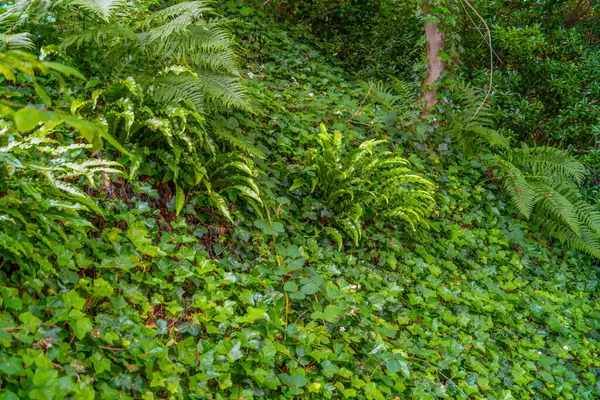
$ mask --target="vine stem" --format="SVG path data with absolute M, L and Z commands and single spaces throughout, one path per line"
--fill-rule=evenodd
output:
M 357 109 L 347 121 L 347 123 L 354 122 L 353 119 L 356 114 L 362 109 L 364 102 L 370 94 L 372 90 L 374 85 L 372 84 L 371 84 L 366 94 L 363 98 Z
M 289 297 L 287 292 L 286 290 L 285 297 L 285 303 L 286 301 L 285 310 L 285 323 L 286 329 L 288 325 L 289 311 Z
M 483 23 L 488 37 L 488 43 L 490 51 L 490 69 L 489 82 L 488 89 L 485 96 L 483 100 L 474 114 L 471 118 L 472 119 L 478 115 L 488 98 L 491 93 L 493 85 L 493 55 L 494 53 L 492 43 L 491 32 L 488 25 L 485 20 L 468 0 L 462 0 L 477 16 Z

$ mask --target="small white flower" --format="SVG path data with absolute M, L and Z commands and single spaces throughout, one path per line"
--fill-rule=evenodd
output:
M 349 287 L 353 290 L 355 290 L 359 288 L 359 286 L 357 285 L 352 285 Z
M 540 355 L 543 353 L 540 351 L 537 352 L 539 356 Z
M 343 113 L 339 110 L 338 110 L 334 112 L 334 114 L 339 115 L 340 115 Z
M 248 77 L 252 79 L 254 76 L 255 75 L 251 72 L 250 72 L 246 75 L 248 75 Z
M 311 97 L 315 96 L 314 95 L 314 93 L 310 92 L 309 95 Z
M 339 328 L 340 332 L 344 332 L 346 330 L 345 327 L 341 327 Z
M 349 313 L 350 316 L 356 316 L 358 314 L 358 310 L 352 309 L 351 309 Z
M 357 286 L 357 289 L 361 289 L 362 288 L 360 284 L 355 285 Z
M 445 391 L 446 390 L 446 386 L 442 384 L 441 383 L 440 387 L 442 391 Z
M 569 349 L 569 347 L 565 345 L 566 346 L 561 347 L 564 348 L 562 349 L 568 351 Z

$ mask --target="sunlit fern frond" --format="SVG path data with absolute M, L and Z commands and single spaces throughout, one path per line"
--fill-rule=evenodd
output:
M 203 1 L 195 1 L 191 2 L 183 2 L 167 8 L 158 11 L 150 15 L 150 16 L 144 24 L 148 29 L 144 33 L 147 40 L 152 41 L 163 38 L 167 38 L 175 34 L 180 34 L 186 32 L 187 28 L 198 21 L 201 17 L 209 15 L 214 12 L 212 8 L 209 4 Z
M 214 9 L 210 3 L 206 1 L 184 1 L 169 7 L 167 7 L 153 13 L 146 23 L 150 24 L 156 22 L 164 22 L 182 16 L 188 16 L 195 19 L 198 19 L 204 16 L 214 13 Z
M 232 37 L 222 26 L 222 22 L 207 22 L 189 26 L 185 32 L 171 34 L 167 41 L 163 38 L 153 39 L 143 33 L 140 37 L 145 43 L 148 50 L 158 57 L 164 59 L 172 59 L 179 64 L 189 60 L 194 67 L 201 70 L 216 70 L 236 74 L 237 66 Z
M 8 49 L 33 49 L 35 46 L 32 40 L 31 34 L 27 33 L 19 33 L 15 34 L 0 34 L 0 46 L 4 47 Z
M 126 0 L 66 0 L 61 2 L 71 6 L 76 6 L 86 10 L 97 16 L 99 18 L 107 22 L 114 18 L 120 10 L 127 6 L 129 2 Z
M 67 48 L 72 46 L 79 47 L 92 44 L 99 47 L 104 47 L 108 45 L 112 47 L 128 47 L 125 43 L 131 43 L 136 44 L 139 40 L 137 35 L 128 27 L 118 24 L 110 24 L 96 27 L 85 31 L 75 32 L 63 39 L 60 45 L 64 48 Z M 114 45 L 119 44 L 119 46 Z
M 3 30 L 8 28 L 10 26 L 11 30 L 21 25 L 32 18 L 37 18 L 45 15 L 47 10 L 51 7 L 51 0 L 17 0 L 10 7 L 0 14 L 0 27 L 4 26 Z
M 511 153 L 511 158 L 520 166 L 530 169 L 532 175 L 550 176 L 559 177 L 566 179 L 571 179 L 577 183 L 581 182 L 585 174 L 585 167 L 580 162 L 563 150 L 553 147 L 548 146 L 530 147 L 525 145 L 520 148 L 514 149 Z

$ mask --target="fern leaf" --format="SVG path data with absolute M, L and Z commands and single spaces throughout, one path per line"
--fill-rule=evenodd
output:
M 208 194 L 208 195 L 213 205 L 231 222 L 233 222 L 233 220 L 230 213 L 225 200 L 221 195 L 217 193 L 210 190 L 209 189 Z
M 127 4 L 127 0 L 69 0 L 67 4 L 78 6 L 94 14 L 103 20 L 107 22 L 114 16 L 116 12 Z
M 585 168 L 582 164 L 562 150 L 554 147 L 545 146 L 530 148 L 524 145 L 523 148 L 514 150 L 513 155 L 515 161 L 532 169 L 533 175 L 558 176 L 565 178 L 570 178 L 577 182 L 581 182 L 585 174 Z
M 531 186 L 536 193 L 539 199 L 536 205 L 536 208 L 539 212 L 549 216 L 555 220 L 562 220 L 577 236 L 581 236 L 581 227 L 578 220 L 577 213 L 570 201 L 559 192 L 547 185 L 542 183 L 532 183 Z
M 202 86 L 207 99 L 221 104 L 227 107 L 232 107 L 246 110 L 250 110 L 250 103 L 239 77 L 210 72 L 202 72 L 198 74 L 198 79 Z
M 170 19 L 182 15 L 189 15 L 195 18 L 199 18 L 206 14 L 212 13 L 212 8 L 209 2 L 205 1 L 184 1 L 169 7 L 167 7 L 153 13 L 150 18 L 151 22 L 158 20 Z
M 341 226 L 344 231 L 353 239 L 354 245 L 358 247 L 361 237 L 362 230 L 359 223 L 356 222 L 349 218 L 340 218 L 336 220 Z
M 266 158 L 264 152 L 245 139 L 241 137 L 233 135 L 225 129 L 217 128 L 215 132 L 219 138 L 224 140 L 228 142 L 236 148 L 245 152 L 253 156 L 262 159 Z
M 337 229 L 329 227 L 325 227 L 325 231 L 329 236 L 337 245 L 338 252 L 339 251 L 341 251 L 343 246 L 343 238 L 341 234 Z
M 255 192 L 250 188 L 246 186 L 238 185 L 234 185 L 230 188 L 236 189 L 244 196 L 245 196 L 252 199 L 261 205 L 265 205 L 264 204 L 259 194 Z
M 529 218 L 532 212 L 537 199 L 536 193 L 526 180 L 520 169 L 508 161 L 499 156 L 490 157 L 490 165 L 499 169 L 499 172 L 502 180 L 502 184 L 515 205 L 519 211 L 525 218 Z
M 15 34 L 0 34 L 0 44 L 3 42 L 8 49 L 33 49 L 35 46 L 32 40 L 31 34 L 27 33 L 19 33 Z
M 176 189 L 175 204 L 175 209 L 176 215 L 180 215 L 179 214 L 182 209 L 185 202 L 185 194 L 181 186 L 176 183 L 175 185 Z

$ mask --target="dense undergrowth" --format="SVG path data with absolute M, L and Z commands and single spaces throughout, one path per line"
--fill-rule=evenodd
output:
M 389 91 L 377 90 L 376 81 L 361 81 L 315 48 L 318 41 L 305 27 L 277 22 L 251 8 L 228 2 L 222 10 L 235 20 L 232 27 L 245 55 L 240 70 L 254 113 L 207 105 L 212 121 L 185 132 L 203 132 L 197 152 L 204 162 L 191 165 L 184 138 L 151 136 L 160 129 L 143 130 L 156 99 L 133 94 L 139 88 L 118 76 L 119 99 L 113 96 L 114 105 L 75 109 L 71 125 L 59 125 L 37 152 L 10 153 L 18 137 L 42 137 L 39 127 L 3 122 L 1 142 L 0 233 L 26 246 L 20 252 L 14 242 L 2 241 L 0 257 L 0 399 L 254 398 L 465 399 L 595 399 L 600 395 L 600 310 L 598 261 L 538 234 L 538 226 L 519 218 L 518 211 L 482 158 L 465 159 L 435 122 L 419 120 L 415 86 L 398 83 Z M 112 134 L 125 142 L 131 156 L 107 145 L 97 160 L 120 161 L 122 168 L 107 161 L 85 181 L 80 165 L 91 158 L 75 132 L 86 133 L 76 121 L 99 116 L 115 117 Z M 60 166 L 61 178 L 82 193 L 45 188 L 36 177 Z M 417 197 L 392 191 L 394 178 L 408 176 Z M 170 109 L 178 118 L 157 117 L 152 122 L 177 125 L 189 108 Z M 21 221 L 5 198 L 25 199 L 20 212 L 32 218 Z M 102 78 L 81 90 L 91 102 L 105 94 L 91 94 Z M 45 225 L 35 223 L 49 209 L 61 210 Z M 415 210 L 407 215 L 386 213 L 398 194 L 399 211 Z M 355 155 L 373 160 L 350 173 Z M 60 97 L 76 94 L 50 92 L 54 105 L 69 103 Z M 395 176 L 369 166 L 388 163 Z M 35 98 L 35 92 L 22 85 L 26 100 Z M 371 201 L 373 191 L 390 195 Z M 328 139 L 338 147 L 327 151 Z M 205 165 L 213 159 L 223 167 Z M 91 195 L 92 205 L 81 201 Z

